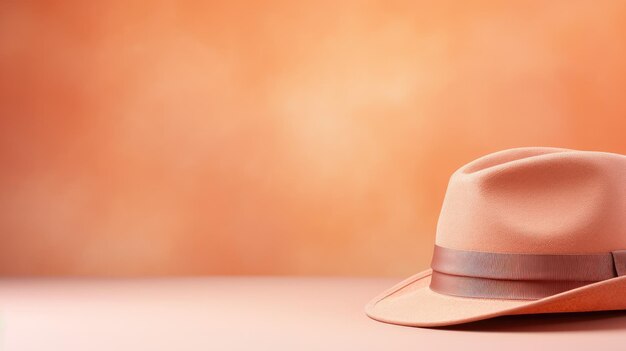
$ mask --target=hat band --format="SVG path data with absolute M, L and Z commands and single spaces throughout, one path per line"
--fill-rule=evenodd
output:
M 533 300 L 557 294 L 568 290 L 626 274 L 626 250 L 597 254 L 538 254 L 496 253 L 450 249 L 435 245 L 431 268 L 433 269 L 430 286 L 431 290 L 443 294 L 466 297 Z

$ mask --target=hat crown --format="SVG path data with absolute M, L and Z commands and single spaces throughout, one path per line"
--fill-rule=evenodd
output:
M 610 153 L 551 148 L 517 148 L 503 151 L 484 156 L 458 169 L 451 177 L 438 222 L 436 242 L 439 246 L 456 249 L 493 252 L 566 254 L 609 252 L 615 250 L 626 249 L 626 156 Z

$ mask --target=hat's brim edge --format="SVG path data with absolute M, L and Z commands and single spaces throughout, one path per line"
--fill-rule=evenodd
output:
M 617 284 L 617 290 L 626 292 L 626 276 L 617 277 L 587 285 L 544 298 L 536 300 L 515 300 L 519 303 L 514 307 L 504 308 L 494 311 L 485 312 L 459 318 L 452 316 L 447 320 L 419 321 L 413 321 L 405 319 L 399 319 L 376 310 L 376 305 L 390 296 L 401 290 L 422 279 L 430 278 L 433 270 L 427 269 L 408 278 L 391 287 L 370 301 L 365 307 L 365 312 L 367 316 L 377 321 L 392 324 L 414 327 L 441 327 L 461 324 L 483 320 L 506 315 L 575 312 L 584 312 L 614 310 L 626 310 L 626 298 L 613 304 L 596 306 L 598 301 L 587 301 L 588 303 L 581 303 L 580 299 L 593 299 L 593 291 L 616 288 L 611 286 Z M 492 300 L 484 299 L 486 306 Z M 573 299 L 574 303 L 563 303 Z M 446 297 L 454 299 L 454 296 L 445 295 Z M 555 307 L 559 303 L 565 307 Z M 430 289 L 426 286 L 418 289 Z M 475 298 L 471 300 L 483 300 Z

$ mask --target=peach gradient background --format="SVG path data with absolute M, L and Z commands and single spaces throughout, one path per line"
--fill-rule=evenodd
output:
M 516 1 L 386 2 L 349 1 L 167 2 L 89 1 L 37 2 L 0 2 L 0 274 L 7 275 L 295 274 L 406 275 L 428 266 L 436 222 L 449 174 L 464 163 L 486 153 L 515 146 L 546 145 L 626 153 L 626 3 L 586 1 Z

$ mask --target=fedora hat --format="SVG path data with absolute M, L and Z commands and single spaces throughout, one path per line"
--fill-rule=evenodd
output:
M 482 157 L 460 168 L 451 176 L 438 221 L 431 267 L 395 285 L 371 301 L 366 307 L 367 316 L 379 321 L 408 326 L 436 327 L 458 324 L 506 315 L 563 312 L 578 312 L 626 309 L 626 156 L 620 154 L 552 148 L 534 147 L 505 150 Z

